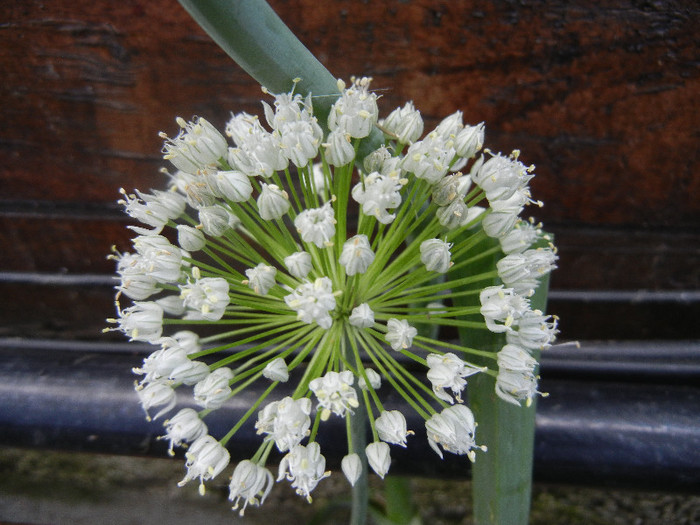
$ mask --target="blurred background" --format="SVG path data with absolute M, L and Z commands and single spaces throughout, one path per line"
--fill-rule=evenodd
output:
M 529 210 L 555 236 L 560 255 L 559 269 L 552 274 L 549 312 L 560 316 L 561 339 L 588 342 L 615 360 L 616 350 L 633 348 L 631 360 L 655 353 L 640 382 L 692 384 L 697 379 L 700 306 L 700 96 L 700 50 L 697 33 L 700 8 L 694 1 L 562 2 L 395 0 L 270 0 L 270 4 L 335 77 L 373 76 L 382 116 L 410 99 L 423 114 L 427 130 L 445 116 L 460 109 L 467 123 L 485 122 L 487 146 L 496 151 L 521 150 L 523 163 L 537 166 L 532 192 L 547 205 Z M 101 334 L 106 318 L 113 316 L 112 263 L 105 258 L 112 245 L 129 251 L 131 232 L 117 202 L 119 190 L 163 188 L 160 131 L 176 134 L 175 116 L 202 116 L 221 128 L 232 112 L 260 113 L 261 88 L 211 41 L 175 0 L 123 0 L 119 2 L 14 0 L 0 5 L 0 108 L 0 341 L 5 377 L 32 376 L 12 359 L 19 353 L 99 349 L 122 340 L 119 334 Z M 5 481 L 0 486 L 0 502 L 37 497 L 15 491 L 35 462 L 50 456 L 8 447 L 0 463 Z M 7 411 L 0 425 L 3 445 L 15 447 L 72 448 L 50 438 L 30 439 L 29 426 L 17 431 L 17 417 Z M 618 523 L 697 523 L 700 501 L 684 496 L 660 507 L 680 509 L 670 521 L 631 521 L 633 513 Z M 79 523 L 61 515 L 22 514 L 18 508 L 0 505 L 0 522 Z M 540 485 L 550 509 L 576 494 L 556 496 Z M 681 376 L 654 376 L 669 363 L 682 366 Z M 79 456 L 55 456 L 72 471 Z M 683 403 L 700 403 L 697 390 L 687 391 Z M 627 505 L 639 513 L 646 496 Z M 608 377 L 625 381 L 624 366 Z M 115 516 L 104 523 L 139 523 L 145 520 L 119 521 Z M 601 357 L 593 351 L 583 361 L 594 362 Z M 138 462 L 122 482 L 143 468 Z M 697 440 L 697 425 L 688 430 Z M 47 477 L 58 469 L 45 467 Z M 439 523 L 435 515 L 425 523 Z

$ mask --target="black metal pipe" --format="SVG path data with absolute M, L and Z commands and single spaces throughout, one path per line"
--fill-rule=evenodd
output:
M 697 374 L 700 344 L 692 343 L 661 345 L 627 343 L 620 345 L 583 345 L 583 349 L 554 348 L 545 353 L 542 360 L 543 380 L 540 388 L 551 396 L 539 399 L 535 455 L 535 480 L 546 482 L 625 486 L 663 490 L 697 491 L 700 487 L 700 382 Z M 134 393 L 130 368 L 139 364 L 147 347 L 133 345 L 15 340 L 0 340 L 0 444 L 120 454 L 165 456 L 167 445 L 157 437 L 162 433 L 162 422 L 147 423 Z M 464 476 L 468 470 L 468 460 L 448 455 L 442 463 L 427 445 L 421 419 L 408 416 L 408 424 L 417 434 L 409 439 L 409 449 L 392 448 L 392 471 L 425 476 Z M 206 418 L 213 435 L 223 435 L 261 393 L 252 388 Z M 332 417 L 319 435 L 331 468 L 336 468 L 344 453 L 345 425 Z M 250 422 L 236 435 L 231 453 L 234 459 L 248 458 L 261 442 Z M 385 406 L 399 409 L 408 415 L 413 413 L 397 395 L 389 395 Z M 192 403 L 191 396 L 179 397 L 181 407 Z M 571 354 L 577 358 L 567 368 Z M 659 368 L 660 362 L 671 367 Z

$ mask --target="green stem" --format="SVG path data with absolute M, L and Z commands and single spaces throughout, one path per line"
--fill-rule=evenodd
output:
M 478 455 L 472 467 L 472 490 L 474 521 L 475 525 L 498 524 L 526 525 L 529 521 L 535 424 L 535 405 L 518 407 L 505 402 L 495 394 L 495 377 L 489 374 L 478 374 L 470 380 L 468 390 L 470 406 L 478 423 L 476 443 L 488 446 L 488 452 Z M 463 345 L 488 351 L 498 352 L 506 342 L 503 334 L 494 334 L 488 331 L 460 328 L 460 337 Z M 480 272 L 495 267 L 495 262 L 504 255 L 496 251 L 490 257 L 475 261 L 461 269 L 453 278 Z M 531 299 L 532 308 L 545 309 L 548 280 L 544 277 L 535 295 Z M 457 305 L 471 307 L 478 305 L 478 297 L 471 295 L 456 295 L 452 299 Z M 474 365 L 493 367 L 493 359 L 475 355 L 471 360 Z M 492 283 L 484 283 L 484 286 L 501 283 L 495 277 Z M 497 241 L 489 239 L 489 244 L 497 245 Z
M 305 96 L 312 93 L 314 113 L 322 127 L 327 131 L 327 119 L 332 105 L 339 95 L 337 80 L 294 35 L 265 0 L 179 0 L 181 5 L 220 47 L 243 69 L 254 79 L 274 94 L 289 93 L 294 86 L 295 92 Z M 369 138 L 363 140 L 358 152 L 358 160 L 362 160 L 367 154 L 376 149 L 383 143 L 383 135 L 375 126 Z M 294 79 L 300 79 L 295 87 Z

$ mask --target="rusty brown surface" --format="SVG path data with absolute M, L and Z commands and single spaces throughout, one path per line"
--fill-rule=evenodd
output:
M 550 2 L 402 0 L 355 2 L 346 1 L 270 0 L 271 5 L 327 67 L 337 76 L 372 75 L 385 113 L 406 100 L 413 100 L 430 125 L 455 110 L 463 110 L 466 122 L 487 122 L 487 143 L 495 150 L 521 149 L 524 162 L 538 165 L 532 193 L 547 205 L 531 211 L 555 232 L 561 249 L 560 270 L 553 276 L 554 289 L 700 289 L 700 178 L 695 171 L 700 159 L 700 48 L 697 35 L 700 7 L 691 1 Z M 27 0 L 0 5 L 0 100 L 4 120 L 0 130 L 0 272 L 101 273 L 113 270 L 104 257 L 112 243 L 128 249 L 126 222 L 115 215 L 118 187 L 147 189 L 162 186 L 159 131 L 175 132 L 174 116 L 203 115 L 221 127 L 231 111 L 259 112 L 260 88 L 211 42 L 174 0 L 104 2 Z

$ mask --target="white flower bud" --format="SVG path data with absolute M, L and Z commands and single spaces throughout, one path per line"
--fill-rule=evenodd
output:
M 390 411 L 383 411 L 375 421 L 375 425 L 379 438 L 385 442 L 398 445 L 405 448 L 406 444 L 407 435 L 414 433 L 411 431 L 407 431 L 407 426 L 405 418 L 402 413 L 396 410 Z
M 284 262 L 285 265 L 292 276 L 298 279 L 303 279 L 307 277 L 312 268 L 312 260 L 310 254 L 304 251 L 300 251 L 285 257 Z
M 275 185 L 269 185 L 262 182 L 262 189 L 257 201 L 259 212 L 262 219 L 267 220 L 280 219 L 288 211 L 290 206 L 288 194 Z
M 389 343 L 393 350 L 398 351 L 409 348 L 412 344 L 413 338 L 418 334 L 417 329 L 409 325 L 409 323 L 405 320 L 399 320 L 395 318 L 390 318 L 387 323 L 387 332 L 385 336 L 386 341 Z
M 360 328 L 371 328 L 374 324 L 374 314 L 373 312 L 367 303 L 362 303 L 353 309 L 349 318 L 349 323 L 354 326 Z
M 248 176 L 240 171 L 218 171 L 216 175 L 217 186 L 221 194 L 227 199 L 233 202 L 243 202 L 249 199 L 252 193 L 253 188 Z
M 423 132 L 424 126 L 422 118 L 419 111 L 415 109 L 412 102 L 408 102 L 401 108 L 397 108 L 389 114 L 382 124 L 382 127 L 388 132 L 396 136 L 399 143 L 406 144 L 412 143 L 419 139 Z
M 381 441 L 368 444 L 365 450 L 368 462 L 371 468 L 383 479 L 389 470 L 391 462 L 390 451 L 389 445 L 386 443 Z
M 335 225 L 336 223 L 332 206 L 330 201 L 319 208 L 305 210 L 298 214 L 294 220 L 294 224 L 303 241 L 313 243 L 319 248 L 324 248 L 330 241 L 335 234 Z
M 231 226 L 232 222 L 236 223 L 234 218 L 233 222 L 231 218 L 232 213 L 224 207 L 220 205 L 214 205 L 212 206 L 206 206 L 199 208 L 198 215 L 203 232 L 213 237 L 219 237 L 225 233 Z
M 452 244 L 443 241 L 439 239 L 430 239 L 421 243 L 420 247 L 421 257 L 421 261 L 426 267 L 427 271 L 434 271 L 440 273 L 446 273 L 453 264 L 450 259 L 451 255 L 450 251 Z
M 349 239 L 344 243 L 342 252 L 339 260 L 340 264 L 344 267 L 347 275 L 350 276 L 360 273 L 364 273 L 373 261 L 375 256 L 370 246 L 367 236 L 363 234 L 359 234 Z
M 277 358 L 267 364 L 262 373 L 264 377 L 272 381 L 286 382 L 289 378 L 289 371 L 287 366 L 283 358 Z
M 206 244 L 206 239 L 201 230 L 188 225 L 177 225 L 178 239 L 178 243 L 182 249 L 192 252 L 198 251 L 204 248 Z
M 209 374 L 209 366 L 201 361 L 191 360 L 188 359 L 187 361 L 174 368 L 168 377 L 174 382 L 178 383 L 182 383 L 186 385 L 193 385 L 205 379 Z
M 181 330 L 171 336 L 186 353 L 188 355 L 201 351 L 201 347 L 198 334 L 187 330 Z
M 179 295 L 170 295 L 163 297 L 153 301 L 162 308 L 164 312 L 170 315 L 177 316 L 182 316 L 185 311 L 185 307 L 183 301 Z
M 460 131 L 457 134 L 454 141 L 454 146 L 458 155 L 465 158 L 473 158 L 476 154 L 483 147 L 485 134 L 484 131 L 484 124 L 483 122 L 475 126 L 466 126 Z
M 209 409 L 217 409 L 222 406 L 231 394 L 231 390 L 229 386 L 230 381 L 233 379 L 234 375 L 230 368 L 222 367 L 211 372 L 207 377 L 196 384 L 193 389 L 195 402 L 204 408 Z
M 464 197 L 464 194 L 460 190 L 460 180 L 467 177 L 456 174 L 452 174 L 444 177 L 437 183 L 433 189 L 431 197 L 433 202 L 439 206 L 447 206 L 458 197 Z
M 376 390 L 381 387 L 381 376 L 374 370 L 369 368 L 365 368 L 365 373 L 372 389 Z M 367 390 L 367 384 L 364 377 L 361 375 L 358 380 L 358 384 L 362 390 Z
M 276 268 L 260 263 L 254 268 L 245 270 L 245 273 L 248 278 L 247 283 L 245 282 L 256 294 L 265 295 L 275 284 Z
M 329 133 L 326 144 L 324 144 L 325 150 L 325 157 L 328 164 L 335 166 L 343 166 L 352 161 L 355 157 L 355 151 L 350 139 L 350 135 L 344 133 L 340 130 L 336 130 Z
M 362 470 L 362 462 L 358 454 L 353 453 L 345 456 L 341 462 L 341 469 L 352 487 L 361 476 Z
M 462 120 L 463 113 L 459 110 L 444 118 L 433 131 L 445 139 L 453 139 L 459 131 L 463 129 L 464 126 Z

